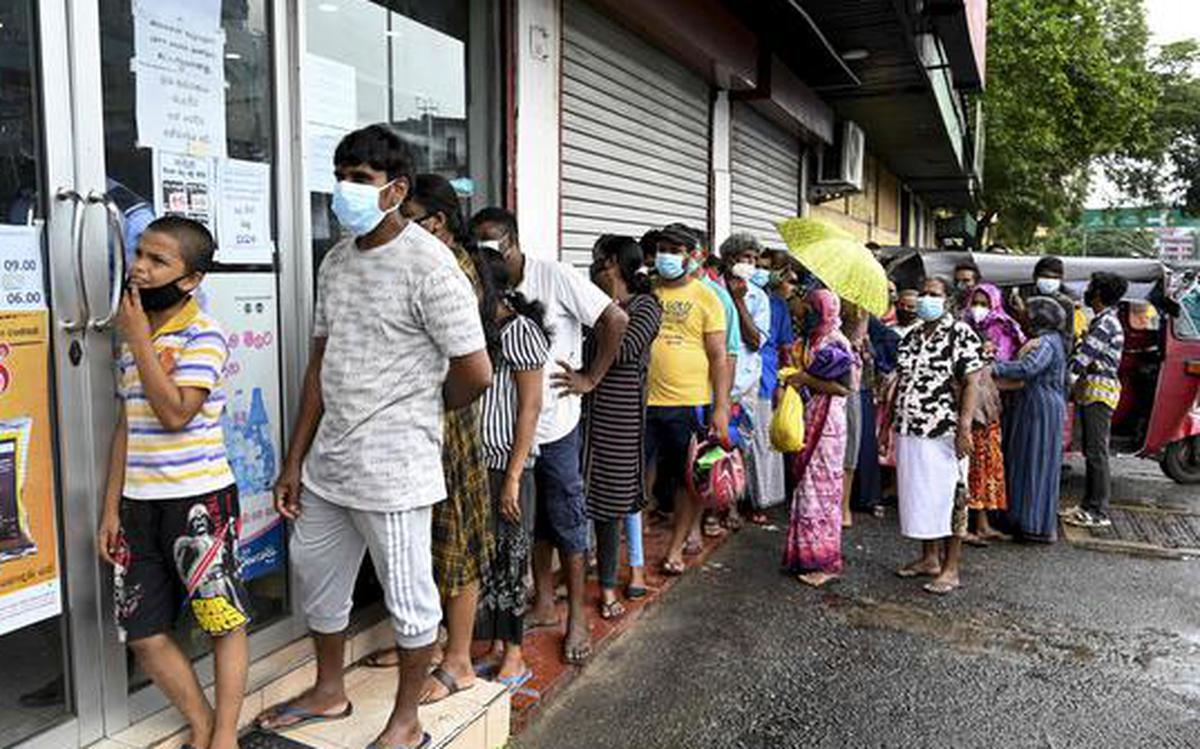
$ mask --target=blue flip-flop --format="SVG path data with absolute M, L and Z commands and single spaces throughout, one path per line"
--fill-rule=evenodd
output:
M 505 686 L 510 694 L 518 692 L 533 676 L 532 669 L 527 668 L 523 673 L 512 676 L 497 678 L 496 681 Z
M 255 725 L 261 730 L 272 733 L 294 729 L 310 724 L 340 720 L 351 717 L 354 709 L 352 703 L 347 703 L 346 707 L 341 713 L 330 714 L 316 713 L 309 710 L 292 705 L 284 704 L 275 706 L 255 721 Z M 281 726 L 264 726 L 261 720 L 268 715 L 273 718 L 296 718 L 296 720 Z
M 428 749 L 432 743 L 432 736 L 427 732 L 425 732 L 420 743 L 412 748 L 411 749 Z M 389 749 L 380 744 L 376 741 L 372 741 L 365 749 Z M 410 749 L 407 747 L 400 746 L 389 748 L 392 749 Z

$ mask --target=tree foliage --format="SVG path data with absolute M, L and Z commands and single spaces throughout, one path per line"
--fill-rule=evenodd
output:
M 1035 238 L 1029 248 L 1038 254 L 1066 256 L 1121 257 L 1157 257 L 1157 249 L 1153 232 L 1146 229 L 1114 227 L 1106 227 L 1099 229 L 1085 229 L 1078 227 L 1065 227 Z
M 1157 99 L 1152 115 L 1149 137 L 1130 151 L 1117 153 L 1103 161 L 1106 173 L 1134 203 L 1182 208 L 1187 214 L 1200 215 L 1200 79 L 1195 72 L 1200 65 L 1200 40 L 1193 39 L 1165 45 L 1158 50 L 1150 66 Z
M 997 239 L 1017 247 L 1029 245 L 1038 227 L 1059 227 L 1076 215 L 1086 192 L 1088 167 L 1096 160 L 1113 154 L 1148 152 L 1159 88 L 1147 56 L 1148 34 L 1142 0 L 1003 0 L 990 4 L 987 87 L 983 95 L 987 144 L 979 235 L 993 223 Z

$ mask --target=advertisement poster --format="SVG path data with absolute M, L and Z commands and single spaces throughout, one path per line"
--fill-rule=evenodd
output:
M 218 180 L 220 199 L 217 215 L 219 226 L 219 245 L 216 255 L 217 261 L 224 264 L 245 263 L 272 263 L 271 210 L 271 164 L 234 159 L 220 160 Z
M 42 227 L 41 223 L 33 225 L 0 225 L 0 311 L 28 311 L 45 309 L 47 305 L 45 295 L 41 239 Z
M 62 613 L 52 463 L 51 428 L 49 406 L 48 331 L 49 315 L 45 310 L 0 312 L 0 636 Z
M 283 523 L 273 508 L 272 487 L 282 461 L 281 434 L 280 379 L 276 279 L 272 273 L 210 273 L 202 284 L 201 304 L 206 311 L 220 322 L 226 333 L 229 352 L 226 385 L 227 402 L 224 420 L 226 451 L 238 486 L 242 525 L 239 550 L 245 579 L 252 580 L 280 568 L 284 561 L 285 540 Z
M 215 198 L 217 194 L 216 181 L 212 160 L 163 151 L 155 150 L 153 156 L 155 215 L 162 216 L 170 214 L 183 216 L 200 222 L 216 235 L 217 231 L 214 214 Z
M 136 113 L 138 145 L 196 156 L 223 157 L 226 153 L 226 109 L 224 69 L 224 32 L 211 10 L 211 3 L 199 3 L 200 10 L 188 10 L 190 3 L 152 3 L 141 0 L 134 5 L 134 58 L 131 64 L 136 80 Z

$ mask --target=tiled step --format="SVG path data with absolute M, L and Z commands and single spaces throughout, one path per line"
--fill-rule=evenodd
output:
M 494 749 L 508 742 L 510 720 L 509 696 L 502 685 L 480 681 L 475 686 L 443 701 L 420 708 L 421 720 L 434 739 L 433 749 Z M 390 712 L 395 693 L 396 671 L 355 667 L 347 672 L 347 689 L 355 707 L 354 717 L 346 720 L 303 728 L 284 734 L 294 740 L 318 749 L 362 749 L 377 735 Z M 239 722 L 246 728 L 264 708 L 296 696 L 314 682 L 316 665 L 310 641 L 306 639 L 291 644 L 252 664 L 248 680 L 249 688 Z M 153 715 L 110 738 L 93 745 L 88 749 L 180 749 L 186 737 L 182 716 L 170 707 Z M 346 661 L 348 665 L 393 642 L 390 622 L 383 621 L 353 636 L 347 643 Z

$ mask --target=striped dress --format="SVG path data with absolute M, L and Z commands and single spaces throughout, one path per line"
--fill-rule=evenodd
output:
M 659 331 L 662 313 L 659 303 L 651 294 L 637 294 L 624 305 L 629 321 L 616 359 L 599 385 L 583 399 L 583 472 L 588 516 L 597 520 L 613 520 L 640 509 L 644 500 L 646 386 L 651 345 Z M 584 346 L 585 366 L 589 366 L 596 354 L 595 336 L 589 333 Z
M 516 313 L 503 323 L 500 333 L 500 350 L 494 358 L 492 384 L 483 397 L 481 429 L 485 464 L 490 471 L 507 471 L 516 426 L 518 401 L 517 386 L 513 376 L 514 372 L 542 369 L 548 361 L 549 341 L 534 321 Z M 526 462 L 526 468 L 532 467 L 537 453 L 536 441 Z

